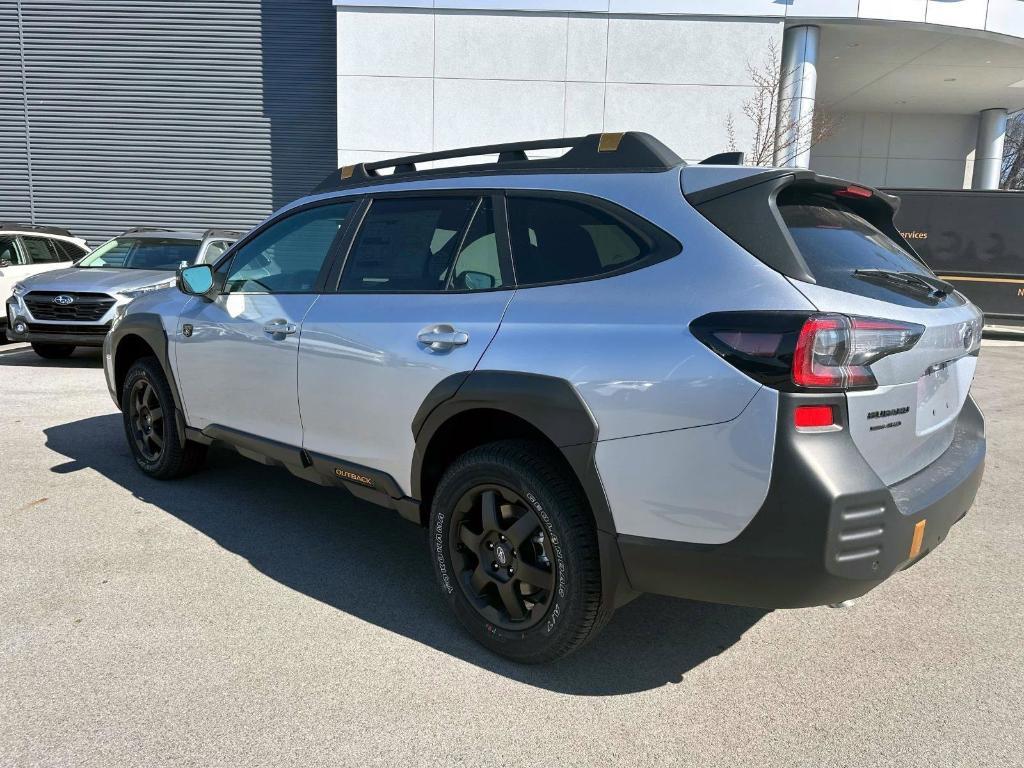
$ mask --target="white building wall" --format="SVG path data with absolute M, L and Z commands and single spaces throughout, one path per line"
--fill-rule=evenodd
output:
M 757 17 L 786 19 L 791 22 L 806 20 L 857 19 L 876 21 L 899 21 L 982 30 L 1024 39 L 1024 0 L 332 0 L 337 7 L 389 6 L 394 7 L 499 11 L 586 12 L 602 14 L 642 14 Z
M 976 142 L 978 118 L 973 115 L 931 114 L 849 113 L 844 116 L 833 136 L 812 149 L 810 166 L 813 170 L 875 186 L 954 188 L 969 188 L 973 170 L 973 156 Z
M 338 7 L 338 164 L 470 145 L 574 135 L 604 131 L 641 130 L 656 135 L 687 160 L 697 160 L 727 149 L 726 124 L 733 115 L 739 148 L 747 149 L 752 130 L 741 109 L 753 92 L 746 62 L 761 62 L 772 44 L 781 50 L 782 20 L 702 20 L 677 17 L 615 17 L 569 13 L 466 12 L 414 8 L 398 9 Z

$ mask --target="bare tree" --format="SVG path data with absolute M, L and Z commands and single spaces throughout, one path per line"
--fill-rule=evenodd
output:
M 1017 190 L 1024 189 L 1024 112 L 1018 112 L 1009 118 L 1006 130 L 1002 163 L 1000 188 Z
M 783 72 L 779 66 L 780 56 L 778 46 L 771 41 L 761 63 L 747 61 L 747 71 L 754 88 L 754 94 L 742 104 L 742 111 L 752 129 L 751 143 L 746 160 L 748 164 L 763 166 L 789 162 L 796 156 L 834 135 L 841 120 L 839 116 L 816 110 L 814 116 L 791 121 L 779 123 L 779 115 L 789 115 L 791 101 L 781 98 L 782 85 L 794 72 Z M 726 130 L 731 150 L 736 147 L 736 131 L 734 119 L 731 113 L 727 118 Z

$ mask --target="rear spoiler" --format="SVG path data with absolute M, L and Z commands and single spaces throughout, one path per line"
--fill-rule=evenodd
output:
M 809 194 L 826 194 L 841 198 L 844 203 L 920 260 L 919 256 L 896 228 L 893 219 L 901 204 L 898 197 L 873 188 L 806 170 L 772 169 L 684 195 L 688 202 L 724 233 L 764 263 L 789 277 L 814 284 L 815 278 L 792 238 L 778 208 L 777 200 L 782 191 L 796 188 Z

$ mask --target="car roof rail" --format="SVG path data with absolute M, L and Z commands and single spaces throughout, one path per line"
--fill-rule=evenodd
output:
M 701 161 L 699 165 L 719 165 L 742 166 L 745 162 L 745 153 L 738 151 L 729 151 L 713 155 Z
M 130 227 L 121 234 L 128 234 L 142 232 L 172 232 L 179 231 L 181 229 L 164 226 L 149 226 L 142 225 Z
M 228 238 L 239 239 L 244 232 L 241 230 L 233 230 L 221 228 L 209 228 L 203 232 L 203 239 L 214 238 Z
M 70 231 L 64 228 L 51 226 L 24 224 L 15 222 L 0 222 L 0 229 L 16 230 L 21 231 L 38 232 L 44 234 L 49 234 L 70 237 L 74 237 Z
M 597 133 L 584 136 L 506 143 L 424 153 L 390 159 L 343 166 L 329 175 L 313 192 L 321 193 L 378 182 L 392 182 L 409 177 L 419 178 L 456 175 L 481 175 L 512 172 L 648 172 L 665 171 L 683 164 L 683 160 L 658 139 L 646 133 L 629 131 L 620 133 Z M 469 158 L 497 154 L 497 162 L 418 170 L 416 163 Z M 569 149 L 562 156 L 528 159 L 527 151 Z M 387 168 L 394 169 L 391 174 L 383 175 L 378 172 Z

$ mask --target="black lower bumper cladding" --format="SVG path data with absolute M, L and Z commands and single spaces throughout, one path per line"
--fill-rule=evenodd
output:
M 811 402 L 842 404 L 843 396 L 827 395 L 812 398 L 781 395 L 772 477 L 767 497 L 748 527 L 735 539 L 722 545 L 699 545 L 619 535 L 618 542 L 628 579 L 635 590 L 708 601 L 764 608 L 802 607 L 835 603 L 863 595 L 896 572 L 918 561 L 943 541 L 951 527 L 964 516 L 974 500 L 983 475 L 986 446 L 982 413 L 969 397 L 959 417 L 953 442 L 944 454 L 924 470 L 892 486 L 885 486 L 857 450 L 847 428 L 828 434 L 803 434 L 781 427 L 793 423 L 794 406 Z
M 110 325 L 43 324 L 28 322 L 26 331 L 20 334 L 15 332 L 12 326 L 7 329 L 8 338 L 14 341 L 56 344 L 90 347 L 102 347 Z

